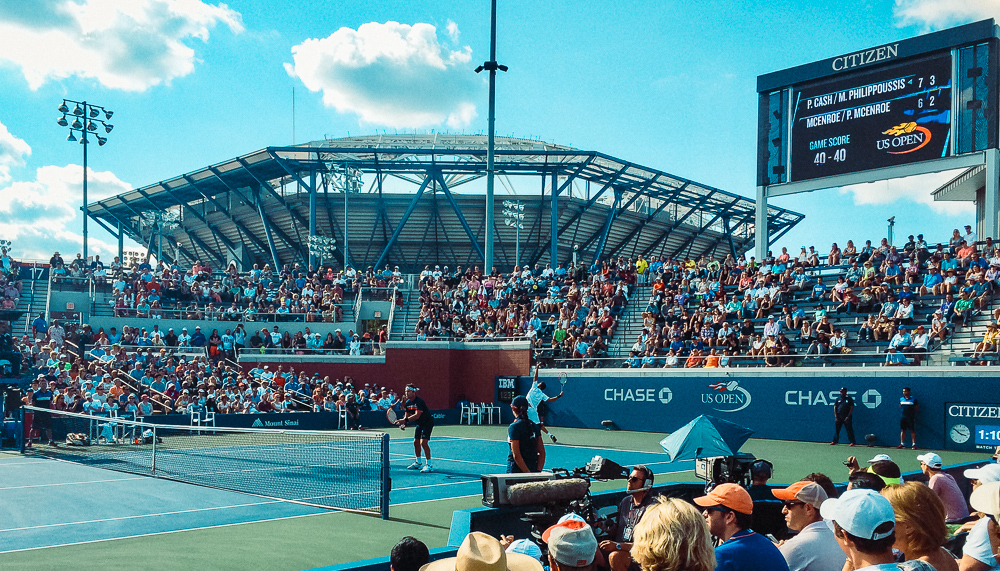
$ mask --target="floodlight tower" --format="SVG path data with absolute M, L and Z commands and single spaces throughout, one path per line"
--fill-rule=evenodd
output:
M 494 146 L 495 124 L 495 79 L 497 70 L 506 72 L 509 68 L 496 62 L 496 0 L 492 0 L 491 21 L 491 37 L 490 60 L 476 68 L 474 72 L 479 73 L 485 69 L 490 72 L 489 81 L 488 145 L 487 164 L 487 182 L 485 220 L 486 228 L 484 258 L 484 275 L 492 271 L 493 261 L 494 190 Z
M 87 180 L 88 132 L 96 132 L 98 124 L 104 127 L 106 134 L 112 131 L 113 125 L 105 121 L 111 119 L 113 112 L 99 105 L 91 104 L 85 101 L 80 102 L 64 98 L 57 110 L 63 115 L 56 122 L 63 127 L 70 126 L 67 141 L 74 142 L 78 140 L 74 133 L 79 132 L 79 141 L 83 148 L 83 176 L 82 199 L 83 203 L 82 256 L 85 262 L 88 258 L 88 231 L 87 194 Z M 107 138 L 93 133 L 100 147 L 107 143 Z M 72 111 L 73 123 L 68 123 L 67 116 L 70 112 L 67 102 L 75 105 Z M 98 118 L 103 111 L 106 120 Z

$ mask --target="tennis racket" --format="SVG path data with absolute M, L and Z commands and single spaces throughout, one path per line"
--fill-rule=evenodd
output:
M 396 425 L 399 419 L 396 411 L 390 408 L 386 410 L 386 417 L 389 423 Z M 400 423 L 398 425 L 401 430 L 405 430 L 405 424 Z
M 568 374 L 564 372 L 560 373 L 559 380 L 559 381 L 561 385 L 561 392 L 564 392 L 568 379 Z

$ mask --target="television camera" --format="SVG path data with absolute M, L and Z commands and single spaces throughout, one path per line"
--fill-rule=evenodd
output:
M 747 488 L 751 485 L 751 477 L 750 473 L 751 467 L 756 460 L 753 454 L 738 452 L 731 456 L 725 456 L 697 458 L 695 464 L 695 473 L 698 478 L 706 481 L 706 492 L 720 484 L 727 483 L 735 483 Z
M 483 504 L 490 507 L 505 505 L 518 506 L 529 506 L 533 511 L 526 511 L 520 518 L 531 524 L 531 537 L 542 546 L 541 535 L 544 530 L 557 522 L 560 517 L 571 512 L 579 515 L 594 527 L 597 518 L 591 502 L 590 482 L 594 480 L 601 481 L 626 479 L 630 471 L 616 463 L 600 456 L 595 456 L 584 466 L 572 470 L 557 468 L 549 472 L 525 474 L 505 474 L 483 475 Z

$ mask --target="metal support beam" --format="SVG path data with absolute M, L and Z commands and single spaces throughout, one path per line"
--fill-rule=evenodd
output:
M 187 175 L 183 175 L 190 185 L 204 198 L 216 206 L 218 212 L 224 216 L 233 224 L 241 238 L 244 237 L 252 242 L 265 254 L 268 250 L 267 246 L 238 219 L 231 214 L 231 207 L 220 202 L 217 198 L 204 192 L 198 184 Z M 233 247 L 226 243 L 235 257 L 236 252 Z M 231 192 L 233 191 L 223 180 L 223 185 Z
M 559 216 L 558 209 L 558 198 L 560 193 L 560 189 L 557 185 L 558 181 L 558 171 L 553 171 L 551 175 L 551 194 L 550 199 L 551 203 L 550 212 L 550 263 L 552 268 L 557 267 L 558 263 L 558 238 L 559 234 L 558 225 L 558 220 Z
M 242 166 L 244 171 L 248 173 L 260 186 L 259 188 L 264 191 L 281 204 L 289 215 L 300 223 L 302 227 L 307 228 L 309 223 L 296 211 L 289 207 L 287 203 L 270 185 L 263 181 L 250 170 L 249 166 L 243 158 L 238 158 L 237 160 Z M 293 241 L 289 239 L 285 240 L 291 249 L 295 252 L 302 261 L 307 263 L 307 255 L 297 244 L 301 245 L 301 241 Z M 287 170 L 287 168 L 280 160 L 278 162 Z M 258 204 L 260 201 L 261 196 L 258 196 Z M 275 270 L 280 272 L 280 267 Z
M 310 184 L 308 188 L 309 192 L 309 237 L 311 239 L 317 236 L 316 227 L 317 190 L 316 187 L 316 171 L 313 167 L 310 171 Z M 309 252 L 308 267 L 311 271 L 316 269 L 316 257 L 310 247 Z
M 393 233 L 380 256 L 375 264 L 376 268 L 381 267 L 391 248 L 402 231 L 403 228 L 416 206 L 420 198 L 433 178 L 430 172 L 428 172 L 414 197 L 411 201 L 406 211 Z
M 451 206 L 457 215 L 458 219 L 469 238 L 472 245 L 480 255 L 485 257 L 483 250 L 479 247 L 478 241 L 467 222 L 467 221 L 440 173 L 440 171 L 436 171 L 433 175 L 437 181 Z
M 724 230 L 730 247 L 730 252 L 734 259 L 738 258 L 737 257 L 737 252 L 732 236 L 730 225 L 729 223 L 730 219 L 727 215 L 723 219 Z
M 607 215 L 602 229 L 598 246 L 595 250 L 592 259 L 592 264 L 596 263 L 602 254 L 608 236 L 614 220 L 615 219 L 622 196 L 622 191 L 615 187 L 615 200 Z
M 272 234 L 270 221 L 264 212 L 260 195 L 259 196 L 259 190 L 253 194 L 255 194 L 255 203 L 262 222 L 274 265 L 274 271 L 276 275 L 280 273 L 282 269 Z

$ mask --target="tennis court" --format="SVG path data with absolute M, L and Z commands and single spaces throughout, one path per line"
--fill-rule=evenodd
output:
M 123 566 L 156 569 L 203 567 L 225 569 L 307 569 L 386 555 L 391 545 L 403 535 L 413 535 L 433 547 L 446 545 L 452 512 L 481 505 L 480 473 L 504 472 L 507 450 L 505 426 L 437 426 L 432 441 L 434 473 L 425 474 L 405 469 L 414 456 L 409 432 L 391 431 L 390 466 L 392 482 L 390 519 L 386 522 L 375 515 L 329 510 L 239 493 L 17 454 L 0 454 L 0 568 L 44 568 L 105 569 Z M 658 474 L 657 481 L 694 481 L 691 463 L 669 463 L 657 444 L 663 434 L 555 428 L 560 444 L 547 444 L 547 467 L 580 468 L 596 453 L 624 465 L 646 463 Z M 917 467 L 916 452 L 881 449 L 834 447 L 822 444 L 751 439 L 742 449 L 776 462 L 774 483 L 789 483 L 812 471 L 823 471 L 840 480 L 846 475 L 841 462 L 849 454 L 891 453 L 905 470 Z M 978 459 L 976 455 L 944 452 L 949 464 Z M 594 482 L 593 490 L 621 489 L 625 482 Z
M 331 513 L 327 509 L 169 480 L 115 471 L 148 465 L 149 446 L 131 446 L 116 454 L 85 454 L 93 447 L 46 449 L 46 458 L 34 453 L 0 462 L 0 493 L 12 500 L 0 526 L 0 553 L 21 550 L 325 514 Z M 296 488 L 292 495 L 305 501 L 318 501 L 315 490 L 339 490 L 337 500 L 362 509 L 378 504 L 369 489 L 358 489 L 356 498 L 351 496 L 352 479 L 359 479 L 378 462 L 363 459 L 348 443 L 230 445 L 230 435 L 205 434 L 185 437 L 184 448 L 170 449 L 161 441 L 156 471 L 164 475 L 183 474 L 188 481 L 222 485 L 237 476 L 242 480 L 256 480 L 260 495 L 281 496 L 280 487 Z M 413 461 L 412 441 L 404 436 L 390 440 L 391 506 L 481 495 L 480 474 L 505 472 L 508 446 L 504 441 L 451 436 L 433 438 L 433 473 L 423 473 L 405 468 Z M 660 452 L 625 451 L 580 446 L 550 445 L 547 450 L 548 466 L 572 468 L 582 466 L 595 455 L 609 457 L 623 465 L 645 463 L 658 472 L 666 471 L 668 457 Z M 690 469 L 690 463 L 678 463 L 669 469 Z M 83 461 L 83 465 L 57 459 Z

